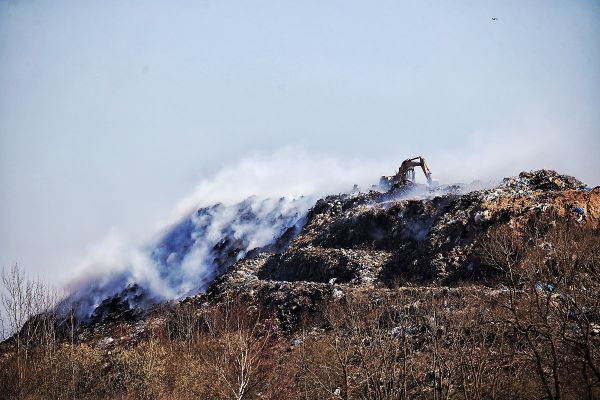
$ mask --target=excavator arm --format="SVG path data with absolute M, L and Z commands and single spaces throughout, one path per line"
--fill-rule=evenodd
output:
M 415 181 L 415 167 L 420 167 L 422 170 L 430 186 L 432 183 L 431 172 L 425 158 L 420 156 L 404 160 L 395 175 L 391 176 L 382 176 L 379 183 L 380 187 L 388 189 L 394 185 L 399 184 L 401 185 L 410 183 Z
M 421 167 L 423 171 L 424 175 L 425 175 L 429 185 L 433 184 L 432 183 L 431 172 L 426 161 L 422 156 L 421 159 Z
M 431 172 L 426 161 L 423 157 L 419 156 L 403 161 L 397 173 L 392 179 L 397 182 L 408 181 L 414 181 L 414 167 L 421 167 L 422 170 L 427 179 L 428 183 L 431 184 L 432 182 L 431 176 Z

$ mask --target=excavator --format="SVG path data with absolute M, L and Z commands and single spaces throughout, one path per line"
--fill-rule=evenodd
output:
M 380 187 L 389 188 L 397 184 L 400 185 L 407 185 L 415 182 L 415 167 L 421 167 L 429 185 L 432 184 L 431 172 L 424 157 L 419 156 L 413 158 L 407 159 L 403 161 L 397 173 L 392 176 L 382 176 L 380 180 Z

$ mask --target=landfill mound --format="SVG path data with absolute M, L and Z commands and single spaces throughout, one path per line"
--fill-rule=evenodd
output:
M 301 306 L 332 295 L 355 290 L 372 290 L 420 285 L 455 286 L 484 283 L 493 285 L 496 271 L 481 261 L 477 245 L 491 227 L 506 226 L 515 230 L 533 220 L 542 218 L 570 220 L 596 228 L 600 214 L 600 187 L 592 188 L 573 177 L 550 170 L 538 170 L 503 179 L 497 186 L 471 191 L 472 185 L 459 184 L 438 186 L 414 184 L 395 185 L 386 190 L 376 187 L 367 192 L 354 191 L 350 193 L 328 196 L 317 201 L 303 218 L 297 212 L 271 243 L 243 252 L 237 251 L 235 235 L 228 233 L 212 247 L 210 257 L 218 267 L 207 290 L 184 301 L 215 303 L 224 298 L 242 295 L 254 301 L 273 299 L 273 308 L 283 308 L 282 315 L 294 310 L 300 313 Z M 146 293 L 140 285 L 133 284 L 99 302 L 86 324 L 92 327 L 111 321 L 140 319 L 148 309 L 148 304 L 134 299 L 146 299 Z M 180 251 L 175 253 L 159 248 L 163 257 L 172 254 L 184 254 L 190 246 L 190 237 L 180 234 L 183 227 L 192 232 L 188 221 L 172 230 L 164 241 Z M 294 296 L 293 288 L 305 288 L 299 292 L 313 298 L 291 300 Z M 243 215 L 243 220 L 256 220 L 256 215 Z M 291 323 L 291 319 L 285 316 L 283 323 Z M 199 210 L 211 210 L 221 205 Z
M 515 232 L 533 220 L 565 220 L 596 229 L 600 215 L 600 187 L 592 188 L 573 177 L 550 170 L 538 170 L 503 179 L 498 185 L 473 191 L 474 185 L 461 184 L 430 186 L 411 183 L 384 188 L 375 186 L 366 193 L 355 189 L 350 193 L 328 196 L 319 200 L 303 215 L 295 204 L 300 201 L 283 199 L 256 201 L 252 198 L 226 209 L 229 223 L 217 226 L 223 237 L 215 236 L 211 223 L 225 208 L 220 204 L 201 209 L 169 230 L 151 252 L 163 270 L 160 274 L 187 286 L 184 276 L 176 275 L 198 241 L 209 250 L 206 260 L 214 269 L 202 271 L 201 281 L 207 282 L 183 302 L 216 304 L 224 299 L 241 296 L 251 302 L 266 302 L 279 311 L 282 325 L 293 325 L 307 308 L 318 308 L 318 301 L 356 291 L 373 291 L 410 286 L 456 287 L 476 284 L 497 285 L 497 271 L 482 261 L 478 245 L 488 230 L 503 225 Z M 85 298 L 86 292 L 78 293 L 77 304 L 96 304 L 81 322 L 88 333 L 105 326 L 139 321 L 164 300 L 153 298 L 144 284 L 118 277 L 112 278 L 124 287 L 103 297 L 97 287 L 89 291 L 91 298 Z M 256 224 L 273 227 L 268 229 L 277 233 L 271 241 L 254 248 L 248 245 L 254 239 L 246 234 Z M 210 227 L 212 243 L 204 244 L 203 239 Z
M 600 216 L 600 187 L 592 188 L 571 176 L 563 175 L 551 170 L 539 170 L 504 179 L 499 185 L 471 192 L 466 184 L 434 187 L 413 184 L 383 192 L 375 191 L 329 196 L 318 201 L 308 214 L 304 227 L 284 251 L 276 253 L 262 252 L 240 260 L 227 272 L 217 278 L 205 293 L 183 300 L 197 305 L 222 303 L 234 298 L 241 298 L 249 304 L 262 304 L 275 313 L 283 329 L 292 331 L 307 314 L 318 313 L 329 300 L 362 296 L 386 296 L 390 289 L 421 288 L 434 291 L 451 287 L 477 292 L 483 297 L 493 296 L 498 288 L 503 288 L 507 282 L 498 276 L 498 270 L 482 260 L 480 242 L 486 239 L 488 231 L 504 227 L 517 236 L 532 220 L 554 225 L 558 220 L 597 230 Z
M 262 286 L 270 287 L 283 281 L 298 285 L 303 282 L 319 283 L 325 291 L 335 286 L 349 290 L 356 288 L 391 288 L 406 285 L 431 285 L 450 286 L 486 282 L 493 278 L 493 271 L 482 262 L 477 250 L 478 244 L 490 228 L 504 225 L 514 229 L 536 219 L 565 219 L 597 228 L 600 212 L 600 188 L 591 188 L 575 178 L 549 170 L 532 172 L 524 172 L 516 177 L 505 178 L 500 184 L 487 189 L 468 192 L 465 186 L 454 185 L 451 191 L 414 185 L 411 189 L 402 188 L 401 193 L 372 191 L 368 193 L 345 194 L 327 197 L 318 201 L 309 213 L 304 227 L 285 251 L 239 261 L 230 270 L 215 281 L 208 291 L 211 296 L 221 296 L 225 293 L 244 291 L 256 294 Z

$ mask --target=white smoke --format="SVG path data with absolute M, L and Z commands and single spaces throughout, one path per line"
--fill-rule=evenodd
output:
M 176 220 L 193 208 L 218 203 L 231 204 L 251 196 L 266 197 L 282 197 L 317 196 L 348 191 L 356 184 L 365 188 L 376 182 L 378 177 L 398 167 L 398 160 L 350 159 L 341 159 L 326 155 L 311 153 L 304 149 L 300 149 L 290 146 L 279 150 L 272 154 L 256 154 L 245 157 L 238 162 L 224 168 L 211 177 L 200 182 L 193 193 L 181 200 L 175 208 L 172 218 Z
M 434 145 L 428 153 L 430 164 L 436 178 L 443 182 L 468 182 L 479 180 L 498 182 L 505 177 L 517 175 L 521 172 L 542 169 L 553 169 L 562 174 L 572 175 L 592 186 L 598 185 L 600 181 L 599 158 L 591 155 L 600 147 L 600 136 L 586 125 L 585 121 L 566 119 L 558 113 L 553 114 L 534 109 L 528 109 L 512 119 L 507 119 L 502 126 L 493 126 L 462 135 L 454 147 L 442 148 Z
M 158 224 L 159 228 L 141 243 L 131 243 L 116 229 L 112 229 L 104 240 L 90 248 L 87 256 L 77 267 L 77 273 L 70 286 L 81 313 L 88 316 L 103 300 L 136 283 L 148 292 L 147 302 L 177 298 L 204 290 L 221 270 L 246 254 L 250 250 L 270 245 L 288 229 L 299 229 L 307 212 L 317 199 L 324 195 L 351 191 L 355 184 L 367 189 L 376 182 L 378 176 L 393 167 L 381 161 L 341 160 L 287 147 L 270 155 L 256 154 L 242 159 L 233 165 L 224 168 L 211 177 L 202 180 L 193 192 L 178 203 L 168 220 Z

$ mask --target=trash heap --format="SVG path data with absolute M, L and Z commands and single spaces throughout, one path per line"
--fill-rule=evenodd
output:
M 597 226 L 600 219 L 600 188 L 591 188 L 575 178 L 549 170 L 539 170 L 507 178 L 494 187 L 469 191 L 473 185 L 455 185 L 431 187 L 415 184 L 401 189 L 375 190 L 328 196 L 317 201 L 306 216 L 304 225 L 296 231 L 287 230 L 275 243 L 286 242 L 286 246 L 267 246 L 251 250 L 211 283 L 206 292 L 185 299 L 197 303 L 217 303 L 228 297 L 241 295 L 249 301 L 265 302 L 277 311 L 283 324 L 293 324 L 302 312 L 318 308 L 318 303 L 327 298 L 341 298 L 354 291 L 375 291 L 401 287 L 434 286 L 457 286 L 485 281 L 490 273 L 477 254 L 477 246 L 490 228 L 501 225 L 514 228 L 544 214 L 553 218 L 567 218 L 582 224 Z M 91 322 L 99 326 L 123 319 L 134 321 L 144 317 L 140 310 L 129 311 L 118 294 L 100 303 Z M 124 293 L 128 296 L 140 296 L 137 286 L 132 286 Z
M 430 285 L 456 286 L 468 282 L 477 282 L 485 279 L 488 272 L 476 253 L 477 244 L 491 227 L 501 225 L 513 227 L 546 213 L 554 218 L 571 218 L 576 221 L 596 226 L 600 217 L 600 188 L 591 189 L 575 178 L 549 170 L 538 170 L 507 178 L 495 187 L 469 192 L 464 185 L 447 186 L 448 190 L 417 185 L 399 195 L 390 191 L 346 194 L 327 197 L 318 201 L 308 214 L 306 224 L 286 250 L 280 253 L 264 253 L 252 259 L 241 260 L 215 282 L 209 291 L 209 298 L 222 298 L 223 294 L 244 292 L 253 296 L 258 293 L 270 295 L 273 301 L 285 299 L 288 305 L 312 303 L 320 298 L 333 295 L 333 289 L 338 289 L 337 295 L 354 290 L 375 290 L 401 286 Z M 292 300 L 294 291 L 303 287 L 308 289 L 295 294 L 309 298 Z
M 520 191 L 546 191 L 569 190 L 585 189 L 588 186 L 574 177 L 566 175 L 562 175 L 552 170 L 537 170 L 539 171 L 526 172 L 522 172 L 516 177 L 505 178 L 500 186 L 508 189 Z

